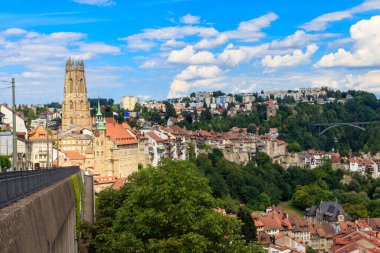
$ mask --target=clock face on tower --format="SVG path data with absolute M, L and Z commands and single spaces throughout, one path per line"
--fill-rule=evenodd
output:
M 100 136 L 100 132 L 99 131 L 95 131 L 95 136 L 98 137 Z

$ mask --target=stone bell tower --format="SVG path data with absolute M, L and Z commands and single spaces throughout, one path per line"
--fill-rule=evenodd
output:
M 79 127 L 83 128 L 92 129 L 91 123 L 89 102 L 87 96 L 87 92 L 84 69 L 84 64 L 82 60 L 73 60 L 69 58 L 66 62 L 65 82 L 64 87 L 63 111 L 62 122 L 62 130 L 65 131 L 72 127 Z

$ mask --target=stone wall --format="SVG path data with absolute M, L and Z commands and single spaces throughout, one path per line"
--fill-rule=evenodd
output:
M 20 253 L 21 252 L 39 253 L 50 252 L 66 253 L 77 252 L 77 245 L 75 229 L 76 224 L 75 205 L 75 196 L 72 182 L 69 178 L 29 196 L 11 205 L 0 210 L 0 252 Z

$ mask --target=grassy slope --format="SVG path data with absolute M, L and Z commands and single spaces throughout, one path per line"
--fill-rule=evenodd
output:
M 291 201 L 284 201 L 286 202 L 282 202 L 278 205 L 283 209 L 283 211 L 288 213 L 291 216 L 303 216 L 303 215 L 302 211 L 297 208 L 298 207 L 293 206 Z

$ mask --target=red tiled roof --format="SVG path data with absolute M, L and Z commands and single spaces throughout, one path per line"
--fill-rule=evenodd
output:
M 127 180 L 127 178 L 121 178 L 117 179 L 115 183 L 112 185 L 112 189 L 116 190 L 120 190 L 125 184 Z
M 106 134 L 111 140 L 116 142 L 117 145 L 124 145 L 137 144 L 138 142 L 135 137 L 131 134 L 121 125 L 116 123 L 117 124 L 111 123 L 106 123 Z
M 75 160 L 84 159 L 85 157 L 85 156 L 76 151 L 64 151 L 64 152 L 68 159 L 69 158 L 71 160 Z
M 156 134 L 153 132 L 148 132 L 147 135 L 151 137 L 151 138 L 157 142 L 164 142 L 164 140 Z
M 132 128 L 128 123 L 124 122 L 123 121 L 122 126 L 126 129 L 131 130 Z

